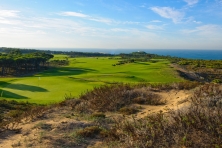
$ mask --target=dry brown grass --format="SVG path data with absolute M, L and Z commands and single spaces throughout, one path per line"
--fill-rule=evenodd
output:
M 153 92 L 158 91 L 175 89 L 179 90 L 186 89 L 190 89 L 194 88 L 200 84 L 196 82 L 179 82 L 181 83 L 167 84 L 145 84 L 147 83 L 133 85 L 127 84 L 120 84 L 106 85 L 95 88 L 91 91 L 86 91 L 84 94 L 80 95 L 79 99 L 75 99 L 71 96 L 66 96 L 66 100 L 68 100 L 68 103 L 64 102 L 60 103 L 62 105 L 66 105 L 70 106 L 74 109 L 73 110 L 77 111 L 81 113 L 91 113 L 96 111 L 99 112 L 115 111 L 119 111 L 119 109 L 137 103 L 137 104 L 154 105 L 162 105 L 166 103 L 164 99 L 163 99 L 157 94 Z
M 91 117 L 94 118 L 105 118 L 106 116 L 104 113 L 100 112 L 96 112 L 92 113 Z
M 98 135 L 99 135 L 102 130 L 100 127 L 96 126 L 89 126 L 91 127 L 87 127 L 83 129 L 81 129 L 76 132 L 76 136 L 78 136 L 86 138 L 88 137 L 93 138 Z
M 15 131 L 19 130 L 18 125 L 20 123 L 24 120 L 26 121 L 30 121 L 37 118 L 41 117 L 45 111 L 50 107 L 48 106 L 42 106 L 34 104 L 31 104 L 27 102 L 19 102 L 13 101 L 1 100 L 0 104 L 0 108 L 3 113 L 4 111 L 4 114 L 1 114 L 0 121 L 1 119 L 0 126 L 0 132 L 2 132 L 6 130 L 15 130 Z
M 139 98 L 139 97 L 143 99 L 143 101 L 137 103 L 152 104 L 161 104 L 163 103 L 159 96 L 157 96 L 146 91 L 141 91 L 134 89 L 131 85 L 127 84 L 117 84 L 115 85 L 107 85 L 96 88 L 95 89 L 91 91 L 87 91 L 85 94 L 81 95 L 78 101 L 74 100 L 73 99 L 73 103 L 70 103 L 72 107 L 75 111 L 82 112 L 92 112 L 97 111 L 101 112 L 112 111 L 117 111 L 121 108 L 125 106 L 131 105 L 137 101 L 135 98 Z
M 138 109 L 136 107 L 132 106 L 130 107 L 124 107 L 119 109 L 119 112 L 124 115 L 129 115 L 134 114 L 138 112 Z
M 115 143 L 114 147 L 126 147 L 124 148 L 133 147 L 218 147 L 222 147 L 222 109 L 221 105 L 222 95 L 220 87 L 218 85 L 208 84 L 198 89 L 194 92 L 194 96 L 191 99 L 191 104 L 188 108 L 175 111 L 173 110 L 167 113 L 160 112 L 156 114 L 151 115 L 146 118 L 142 119 L 137 119 L 129 120 L 124 118 L 116 120 L 115 124 L 109 134 L 107 141 L 112 144 Z
M 121 147 L 125 148 L 132 147 L 222 147 L 222 102 L 222 93 L 221 86 L 212 84 L 207 84 L 195 89 L 194 94 L 190 99 L 184 98 L 178 103 L 182 104 L 190 101 L 190 105 L 178 110 L 171 110 L 166 113 L 164 112 L 153 113 L 144 118 L 138 117 L 143 110 L 137 107 L 142 106 L 152 107 L 155 106 L 163 108 L 167 102 L 163 97 L 169 92 L 173 92 L 171 94 L 168 99 L 172 99 L 170 96 L 174 95 L 181 89 L 190 89 L 196 87 L 198 83 L 190 83 L 185 82 L 176 84 L 166 85 L 160 84 L 156 85 L 146 84 L 139 84 L 134 86 L 127 84 L 108 85 L 99 87 L 80 96 L 80 99 L 76 99 L 71 96 L 67 96 L 67 100 L 50 107 L 51 111 L 47 111 L 47 115 L 51 116 L 53 114 L 53 120 L 49 118 L 43 122 L 35 123 L 34 127 L 28 132 L 39 135 L 36 141 L 34 137 L 27 142 L 28 145 L 37 146 L 43 146 L 47 144 L 50 147 L 86 147 L 93 144 L 93 140 L 103 142 L 103 146 L 112 147 Z M 41 116 L 47 109 L 33 107 L 28 113 L 33 114 L 27 117 L 27 120 Z M 25 145 L 24 140 L 19 140 L 14 145 L 20 147 Z M 18 115 L 13 113 L 13 117 Z M 172 104 L 168 102 L 168 106 Z M 136 113 L 134 115 L 127 115 Z

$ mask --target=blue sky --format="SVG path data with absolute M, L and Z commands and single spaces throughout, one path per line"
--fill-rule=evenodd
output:
M 0 47 L 14 47 L 37 48 L 91 48 L 124 49 L 222 49 L 222 0 L 0 0 Z

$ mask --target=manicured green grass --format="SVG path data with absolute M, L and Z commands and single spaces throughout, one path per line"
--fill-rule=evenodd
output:
M 116 66 L 111 66 L 117 63 L 119 59 L 101 58 L 69 58 L 70 65 L 65 67 L 53 68 L 29 77 L 15 78 L 0 78 L 0 99 L 13 99 L 21 101 L 27 101 L 42 104 L 46 104 L 56 102 L 63 100 L 65 95 L 70 95 L 77 96 L 79 95 L 88 89 L 91 89 L 96 86 L 117 82 L 132 83 L 144 82 L 157 83 L 165 83 L 183 81 L 176 73 L 169 65 L 170 63 L 166 60 L 154 60 L 150 62 L 142 62 L 132 63 Z M 56 55 L 54 59 L 64 59 L 67 57 L 64 55 Z

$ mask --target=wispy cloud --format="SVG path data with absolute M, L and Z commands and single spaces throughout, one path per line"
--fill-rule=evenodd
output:
M 145 8 L 147 7 L 147 4 L 145 3 L 142 4 L 138 7 Z
M 18 18 L 19 20 L 19 15 L 20 11 L 12 10 L 0 10 L 0 24 L 5 24 L 10 25 L 12 24 L 17 25 L 21 23 L 20 19 L 19 21 Z
M 58 14 L 61 14 L 59 15 L 65 16 L 78 17 L 88 20 L 102 23 L 109 24 L 140 24 L 140 22 L 126 21 L 117 21 L 109 18 L 99 17 L 87 15 L 82 13 L 74 12 L 62 12 Z
M 103 23 L 110 24 L 114 21 L 113 20 L 105 18 L 91 18 L 93 17 L 89 18 L 89 20 Z
M 6 18 L 9 17 L 18 17 L 18 13 L 21 11 L 11 10 L 0 10 L 0 17 Z
M 173 22 L 176 23 L 180 22 L 183 18 L 184 17 L 184 13 L 180 11 L 173 8 L 167 7 L 151 7 L 150 9 L 159 15 L 164 18 L 171 19 L 172 19 Z
M 193 23 L 200 24 L 203 22 L 199 21 L 193 20 Z
M 157 20 L 153 20 L 149 22 L 153 23 L 161 23 L 163 21 Z
M 78 17 L 83 18 L 89 20 L 98 22 L 103 23 L 110 24 L 114 21 L 108 18 L 96 17 L 95 17 L 81 13 L 75 12 L 62 12 L 58 14 L 61 14 L 59 15 L 66 16 Z
M 60 15 L 65 16 L 79 17 L 84 18 L 89 17 L 89 16 L 82 13 L 74 12 L 61 12 Z
M 198 0 L 183 0 L 188 4 L 186 5 L 192 6 L 198 3 L 200 1 Z
M 184 19 L 185 21 L 185 23 L 200 24 L 202 24 L 202 22 L 200 21 L 194 20 L 196 19 L 192 16 L 189 17 Z
M 180 31 L 184 34 L 194 34 L 194 33 L 198 35 L 202 35 L 206 36 L 213 35 L 217 36 L 215 35 L 220 35 L 221 30 L 222 32 L 222 28 L 221 26 L 212 24 L 207 24 L 209 25 L 205 25 L 199 26 L 193 29 L 185 29 Z
M 148 25 L 145 27 L 151 30 L 164 30 L 163 26 L 153 25 Z

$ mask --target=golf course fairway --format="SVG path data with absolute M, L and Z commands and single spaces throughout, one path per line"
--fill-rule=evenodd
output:
M 106 58 L 102 57 L 88 58 L 69 58 L 64 55 L 55 55 L 54 59 L 69 59 L 69 65 L 67 66 L 52 68 L 36 74 L 32 76 L 20 77 L 0 78 L 0 99 L 14 100 L 21 101 L 28 101 L 32 103 L 44 104 L 48 104 L 58 102 L 64 100 L 65 95 L 70 95 L 78 97 L 82 93 L 84 93 L 84 91 L 92 89 L 94 87 L 106 84 L 110 84 L 118 82 L 129 83 L 147 82 L 152 83 L 167 83 L 183 81 L 183 79 L 178 76 L 174 69 L 170 67 L 170 62 L 164 59 L 154 59 L 148 62 L 137 62 L 114 66 L 120 59 L 116 58 Z

